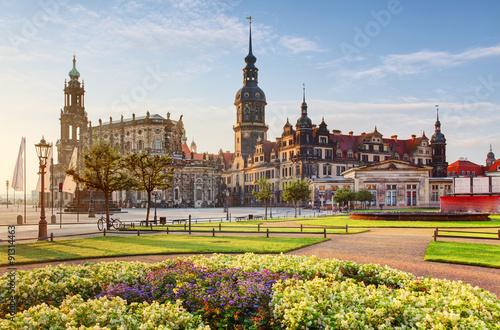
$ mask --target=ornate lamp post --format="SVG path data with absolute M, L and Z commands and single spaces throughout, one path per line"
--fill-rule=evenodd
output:
M 9 185 L 9 181 L 7 179 L 6 183 L 7 195 L 7 202 L 6 204 L 8 209 L 9 201 L 8 194 L 9 188 L 8 190 Z
M 228 205 L 228 201 L 230 194 L 230 192 L 228 188 L 226 191 L 226 218 L 227 222 L 229 220 Z
M 38 240 L 47 240 L 47 223 L 45 215 L 45 200 L 44 195 L 45 191 L 44 180 L 45 168 L 47 164 L 47 160 L 49 151 L 51 147 L 51 144 L 48 144 L 43 137 L 39 144 L 36 144 L 35 146 L 39 160 L 40 171 L 39 173 L 41 176 L 41 190 L 40 194 L 41 208 L 40 214 L 39 229 Z
M 155 186 L 153 193 L 152 193 L 154 197 L 155 208 L 154 219 L 155 224 L 157 220 L 157 198 L 158 192 Z

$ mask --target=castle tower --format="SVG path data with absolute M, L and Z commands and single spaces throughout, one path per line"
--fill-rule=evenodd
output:
M 245 158 L 254 152 L 258 140 L 266 140 L 268 127 L 265 123 L 265 107 L 267 104 L 265 94 L 258 86 L 258 70 L 255 64 L 256 58 L 252 53 L 251 18 L 250 16 L 249 53 L 245 58 L 246 66 L 243 70 L 244 79 L 242 88 L 236 93 L 235 104 L 237 112 L 236 123 L 233 127 L 235 134 L 235 154 L 240 154 Z
M 495 161 L 496 161 L 495 156 L 492 150 L 492 146 L 490 143 L 490 149 L 488 155 L 487 153 L 486 164 L 487 167 L 491 167 Z
M 58 162 L 64 166 L 68 165 L 74 148 L 76 147 L 80 149 L 83 135 L 85 135 L 87 130 L 88 120 L 84 105 L 84 83 L 80 84 L 79 80 L 80 74 L 76 68 L 76 59 L 74 55 L 73 60 L 73 67 L 69 73 L 70 78 L 69 83 L 65 81 L 64 92 L 64 107 L 61 111 L 60 119 L 61 125 L 61 138 L 57 141 L 58 157 Z
M 432 159 L 433 170 L 432 171 L 432 177 L 447 177 L 447 168 L 448 164 L 446 161 L 446 139 L 444 135 L 441 131 L 441 124 L 439 120 L 439 111 L 437 108 L 437 119 L 435 125 L 435 133 L 431 136 Z

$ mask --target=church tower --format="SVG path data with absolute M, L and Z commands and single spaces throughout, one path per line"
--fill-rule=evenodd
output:
M 432 156 L 432 162 L 433 168 L 432 173 L 432 177 L 446 177 L 448 164 L 446 161 L 446 139 L 444 135 L 441 131 L 441 124 L 439 120 L 439 111 L 437 108 L 437 119 L 435 125 L 435 132 L 432 136 L 431 140 Z
M 256 58 L 252 53 L 251 18 L 250 16 L 249 53 L 245 58 L 246 66 L 243 70 L 243 87 L 236 93 L 235 104 L 237 112 L 236 123 L 233 127 L 235 134 L 235 151 L 236 155 L 240 154 L 244 158 L 253 153 L 258 140 L 266 140 L 268 127 L 265 123 L 265 107 L 267 104 L 265 94 L 258 86 L 258 70 L 255 64 Z
M 57 141 L 58 157 L 59 163 L 66 167 L 69 164 L 74 147 L 80 148 L 83 135 L 86 133 L 88 121 L 87 114 L 84 107 L 84 83 L 80 84 L 79 80 L 80 74 L 76 68 L 76 59 L 74 55 L 73 60 L 73 67 L 69 73 L 70 78 L 69 82 L 65 81 L 64 92 L 64 107 L 61 111 L 60 119 L 61 125 L 61 138 Z

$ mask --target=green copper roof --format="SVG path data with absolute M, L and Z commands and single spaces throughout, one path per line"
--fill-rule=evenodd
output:
M 80 74 L 76 68 L 76 59 L 74 54 L 73 61 L 73 67 L 69 73 L 71 80 L 78 80 L 80 76 Z

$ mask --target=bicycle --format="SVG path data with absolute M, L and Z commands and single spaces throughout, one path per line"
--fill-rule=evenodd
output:
M 105 228 L 106 228 L 106 216 L 102 214 L 101 218 L 98 219 L 97 224 L 98 230 L 101 231 Z M 122 225 L 122 223 L 119 218 L 111 218 L 110 216 L 110 225 L 115 229 L 119 229 Z

